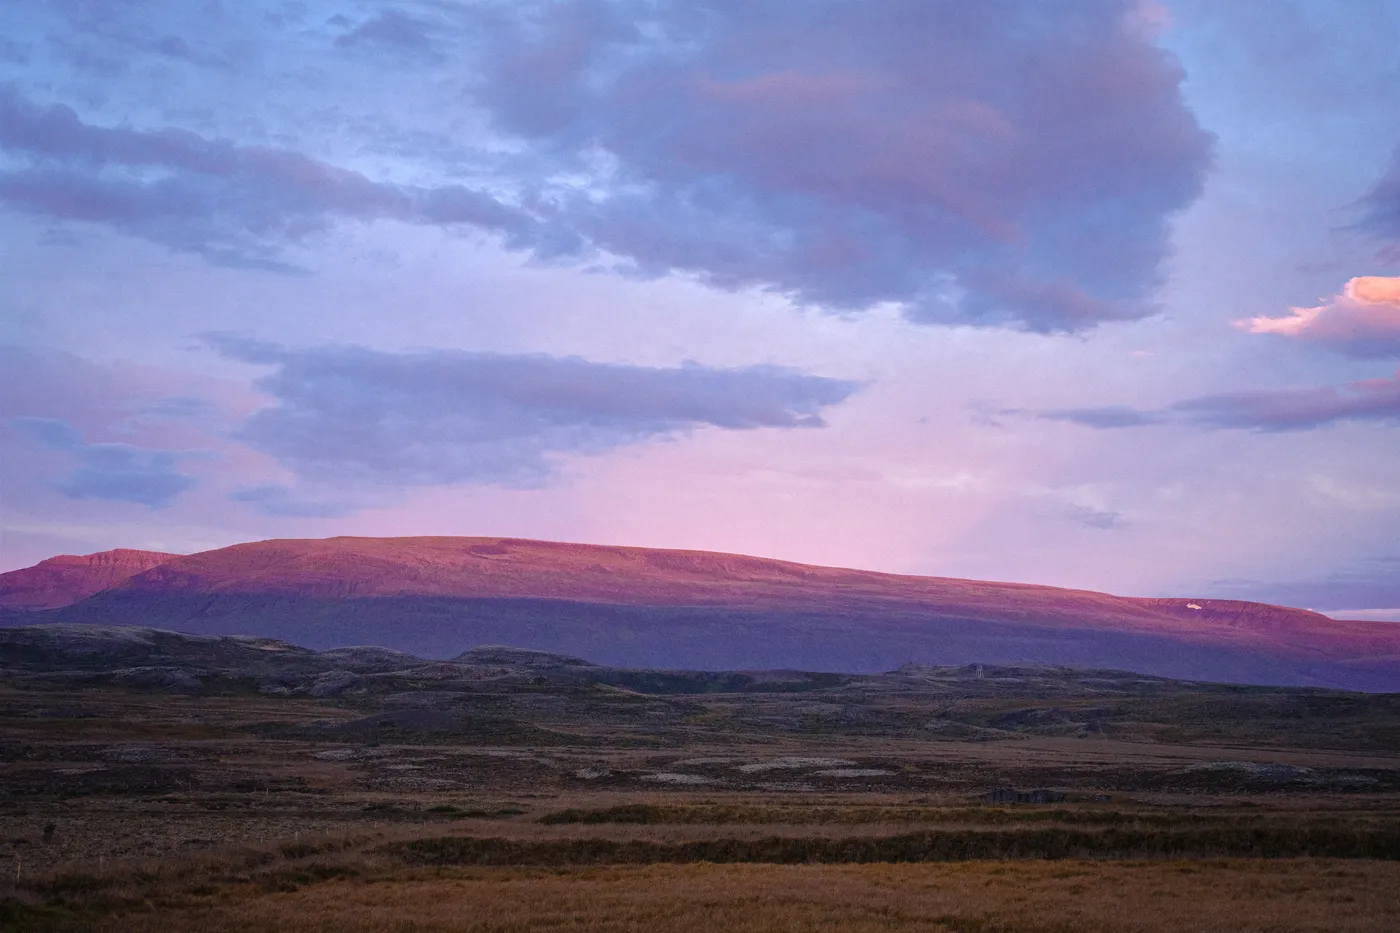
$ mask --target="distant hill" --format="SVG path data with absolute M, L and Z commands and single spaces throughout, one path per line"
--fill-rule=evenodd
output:
M 865 674 L 779 670 L 720 671 L 664 670 L 612 667 L 570 656 L 500 645 L 479 646 L 446 660 L 429 660 L 379 647 L 361 646 L 315 651 L 279 640 L 249 636 L 194 635 L 152 628 L 58 623 L 0 629 L 0 670 L 46 685 L 107 683 L 181 693 L 214 692 L 248 693 L 253 681 L 268 695 L 333 695 L 326 689 L 313 693 L 318 680 L 381 695 L 410 692 L 401 703 L 442 703 L 444 690 L 475 692 L 503 687 L 608 685 L 647 694 L 773 693 L 795 695 L 850 686 L 910 689 L 950 698 L 1072 697 L 1216 695 L 1248 698 L 1285 692 L 1276 688 L 1197 683 L 1116 671 L 1036 665 L 1008 666 L 981 665 L 941 666 L 910 664 L 893 671 Z M 1308 691 L 1297 695 L 1328 694 L 1332 691 Z
M 73 597 L 63 606 L 57 583 L 45 590 L 33 581 L 46 564 L 0 576 L 0 594 L 48 594 L 0 598 L 0 608 L 53 607 L 44 612 L 0 613 L 0 625 L 45 622 L 155 626 L 194 633 L 272 637 L 319 649 L 355 644 L 376 644 L 426 657 L 452 657 L 469 645 L 500 644 L 577 655 L 618 666 L 718 670 L 780 668 L 858 672 L 889 670 L 907 663 L 1052 664 L 1121 669 L 1186 679 L 1400 691 L 1400 625 L 1338 621 L 1304 610 L 1241 601 L 1131 598 L 1044 586 L 884 574 L 706 552 L 599 546 L 497 538 L 339 538 L 314 540 L 270 540 L 178 557 L 129 551 L 54 560 L 90 562 L 89 576 L 65 577 Z M 139 572 L 107 571 L 149 560 Z
M 56 608 L 69 605 L 172 559 L 178 555 L 159 552 L 127 549 L 116 549 L 83 556 L 62 555 L 47 559 L 32 567 L 0 575 L 0 609 L 27 610 Z

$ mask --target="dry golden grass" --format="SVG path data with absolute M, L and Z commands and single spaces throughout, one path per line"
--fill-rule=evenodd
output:
M 477 869 L 399 874 L 372 881 L 330 881 L 290 891 L 226 893 L 93 923 L 93 933 L 233 933 L 253 930 L 286 933 L 508 933 L 538 929 L 567 933 L 716 933 L 926 931 L 961 933 L 1228 933 L 1386 933 L 1400 928 L 1400 864 L 1380 862 L 1210 860 L 1187 862 L 969 862 L 956 864 L 800 866 L 706 864 L 559 870 Z
M 808 695 L 691 696 L 685 704 L 749 712 L 704 734 L 633 711 L 635 696 L 610 708 L 600 691 L 468 693 L 485 717 L 510 714 L 578 733 L 575 745 L 490 745 L 470 736 L 345 737 L 317 724 L 365 716 L 384 698 L 329 700 L 220 695 L 175 698 L 107 688 L 23 691 L 0 684 L 0 933 L 180 933 L 185 930 L 392 933 L 555 931 L 562 933 L 933 930 L 973 933 L 1390 931 L 1400 922 L 1400 752 L 1371 743 L 1326 753 L 1277 741 L 1266 729 L 1237 745 L 1174 744 L 1033 735 L 994 742 L 954 742 L 913 731 L 816 733 L 781 724 L 789 706 L 816 702 Z M 796 767 L 744 771 L 744 765 L 785 757 L 838 758 L 890 772 L 877 780 L 835 780 Z M 1066 798 L 1054 805 L 987 805 L 986 792 L 1001 786 L 1060 789 Z M 1250 782 L 1251 762 L 1306 779 Z M 699 775 L 704 785 L 664 785 L 651 778 L 666 771 Z M 1336 723 L 1320 717 L 1296 721 L 1319 736 Z

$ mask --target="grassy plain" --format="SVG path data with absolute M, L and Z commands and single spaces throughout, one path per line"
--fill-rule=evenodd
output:
M 1400 697 L 1231 687 L 1049 669 L 915 669 L 876 677 L 622 672 L 509 653 L 457 663 L 363 673 L 205 667 L 139 673 L 16 662 L 0 676 L 0 929 L 48 931 L 482 931 L 928 931 L 1030 933 L 1085 931 L 1376 931 L 1400 929 Z
M 172 928 L 227 933 L 251 930 L 362 933 L 503 933 L 543 929 L 574 933 L 669 933 L 683 931 L 851 931 L 947 931 L 951 933 L 1092 933 L 1126 930 L 1160 933 L 1272 933 L 1276 931 L 1387 933 L 1400 925 L 1400 903 L 1395 896 L 1400 864 L 1389 862 L 1214 860 L 1207 861 L 973 862 L 934 864 L 809 865 L 679 865 L 549 870 L 503 868 L 391 874 L 370 881 L 338 879 L 293 889 L 186 895 L 169 903 L 100 920 L 90 928 L 105 933 L 168 933 Z

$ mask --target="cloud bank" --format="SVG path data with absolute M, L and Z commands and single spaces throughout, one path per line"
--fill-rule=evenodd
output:
M 1068 332 L 1150 314 L 1158 264 L 1168 251 L 1167 219 L 1197 196 L 1210 161 L 1211 140 L 1182 102 L 1182 69 L 1154 40 L 1140 4 L 1121 0 L 1052 4 L 1023 0 L 968 3 L 852 0 L 661 0 L 647 3 L 570 0 L 494 6 L 477 95 L 499 127 L 549 157 L 548 171 L 570 176 L 567 185 L 543 185 L 540 196 L 585 239 L 632 262 L 644 275 L 684 270 L 718 286 L 771 288 L 804 303 L 844 310 L 897 302 L 913 320 Z
M 296 349 L 216 334 L 209 341 L 224 357 L 275 368 L 256 384 L 275 401 L 252 415 L 235 431 L 241 441 L 273 457 L 304 481 L 369 490 L 464 483 L 536 486 L 551 476 L 561 455 L 602 453 L 652 439 L 677 437 L 704 425 L 732 430 L 822 427 L 821 411 L 847 399 L 859 384 L 771 366 L 723 369 L 689 363 L 672 369 L 592 362 L 583 359 L 438 350 L 398 353 L 343 346 Z M 241 492 L 238 497 L 280 514 L 338 507 L 332 503 L 308 504 L 269 487 Z
M 284 248 L 336 223 L 382 220 L 489 231 L 510 248 L 544 260 L 609 264 L 640 277 L 684 273 L 718 288 L 771 290 L 806 305 L 843 312 L 897 304 L 912 321 L 1066 332 L 1151 315 L 1171 217 L 1196 199 L 1210 165 L 1212 141 L 1182 100 L 1182 68 L 1157 42 L 1139 0 L 932 2 L 904 0 L 523 0 L 452 7 L 428 4 L 381 9 L 355 23 L 339 15 L 300 32 L 305 53 L 332 70 L 354 67 L 358 82 L 414 71 L 436 88 L 445 70 L 470 87 L 470 98 L 453 97 L 471 132 L 407 107 L 379 129 L 405 142 L 393 157 L 418 186 L 385 181 L 305 154 L 163 127 L 130 128 L 116 115 L 85 118 L 61 103 L 38 103 L 14 87 L 0 90 L 0 204 L 44 217 L 95 222 L 224 264 L 288 270 Z M 447 169 L 438 159 L 448 140 L 472 155 Z M 150 26 L 107 11 L 137 33 Z
M 1400 357 L 1400 277 L 1367 276 L 1350 279 L 1340 294 L 1315 307 L 1292 308 L 1290 316 L 1275 318 L 1260 316 L 1237 322 L 1237 326 L 1256 334 L 1272 334 L 1322 346 L 1354 357 Z

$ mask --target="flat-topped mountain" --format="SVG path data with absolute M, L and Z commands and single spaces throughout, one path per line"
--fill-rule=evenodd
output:
M 62 555 L 47 559 L 34 566 L 0 575 L 0 609 L 28 610 L 56 608 L 66 606 L 179 556 L 167 553 L 128 549 L 116 549 L 82 556 Z
M 1400 625 L 1338 621 L 1304 610 L 1247 602 L 1201 599 L 1143 599 L 1043 586 L 887 574 L 707 552 L 573 544 L 501 538 L 343 538 L 260 541 L 184 556 L 123 552 L 126 567 L 149 561 L 138 573 L 105 570 L 121 561 L 101 555 L 55 561 L 87 561 L 94 569 L 63 606 L 57 584 L 44 599 L 7 596 L 1 607 L 54 607 L 49 612 L 13 615 L 10 623 L 46 621 L 154 626 L 207 634 L 254 634 L 321 648 L 370 643 L 429 657 L 451 657 L 471 644 L 509 644 L 637 667 L 729 669 L 788 668 L 847 671 L 889 670 L 906 663 L 1042 663 L 1117 668 L 1194 679 L 1400 690 Z M 32 581 L 49 562 L 0 577 L 0 594 L 40 592 Z

